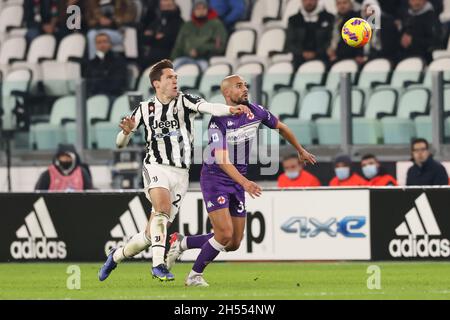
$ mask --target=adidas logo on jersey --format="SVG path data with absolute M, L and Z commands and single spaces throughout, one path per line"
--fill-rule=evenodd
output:
M 145 230 L 148 220 L 141 202 L 138 195 L 129 202 L 129 210 L 127 210 L 121 215 L 119 219 L 119 223 L 110 231 L 110 236 L 117 240 L 111 240 L 106 243 L 104 249 L 107 254 L 112 248 L 124 246 L 129 238 L 130 238 L 139 232 Z M 147 259 L 152 257 L 151 247 L 150 248 L 133 257 L 136 259 L 145 258 Z
M 425 192 L 415 200 L 415 206 L 405 214 L 405 220 L 395 230 L 395 234 L 399 237 L 403 237 L 391 240 L 389 244 L 389 251 L 392 257 L 403 257 L 407 258 L 414 257 L 450 257 L 450 240 L 440 236 L 442 235 Z
M 16 237 L 21 240 L 12 242 L 10 249 L 11 256 L 15 259 L 65 259 L 67 255 L 66 244 L 62 241 L 57 241 L 58 236 L 52 221 L 45 202 L 41 196 L 34 204 L 34 211 L 31 211 L 25 218 L 25 222 L 16 232 Z
M 179 121 L 177 120 L 172 120 L 160 121 L 156 120 L 151 126 L 153 130 L 160 129 L 178 129 L 180 128 Z

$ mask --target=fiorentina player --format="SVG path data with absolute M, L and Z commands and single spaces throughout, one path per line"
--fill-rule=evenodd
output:
M 278 129 L 280 135 L 297 149 L 299 160 L 305 163 L 316 164 L 315 156 L 306 151 L 299 143 L 291 130 L 264 107 L 248 102 L 248 87 L 243 78 L 237 75 L 232 75 L 224 79 L 221 85 L 221 90 L 227 104 L 233 106 L 243 104 L 248 105 L 250 113 L 246 115 L 234 116 L 212 117 L 208 128 L 209 142 L 208 147 L 211 153 L 211 158 L 206 160 L 203 165 L 200 180 L 201 188 L 214 233 L 194 236 L 184 236 L 178 233 L 171 234 L 170 247 L 167 259 L 167 267 L 170 269 L 185 250 L 197 248 L 201 249 L 196 261 L 185 282 L 186 286 L 209 286 L 203 277 L 203 272 L 206 266 L 221 252 L 234 251 L 238 249 L 243 236 L 246 221 L 245 200 L 245 192 L 249 193 L 253 198 L 261 196 L 261 188 L 256 184 L 245 177 L 249 160 L 250 146 L 261 123 L 272 129 Z

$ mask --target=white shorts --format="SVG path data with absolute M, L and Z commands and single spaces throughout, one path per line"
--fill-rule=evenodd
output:
M 166 165 L 154 164 L 147 164 L 143 163 L 143 171 L 144 191 L 147 198 L 151 203 L 151 200 L 149 194 L 150 189 L 159 187 L 167 189 L 170 193 L 172 203 L 169 222 L 173 222 L 178 212 L 187 191 L 189 183 L 189 170 Z

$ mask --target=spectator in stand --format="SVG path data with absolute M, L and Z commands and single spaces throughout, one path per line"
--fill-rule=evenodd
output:
M 334 22 L 334 16 L 326 11 L 322 3 L 317 0 L 298 0 L 303 2 L 299 13 L 290 17 L 289 20 L 286 34 L 285 51 L 293 53 L 294 59 L 294 65 L 297 67 L 304 62 L 316 59 L 327 61 L 327 50 L 330 46 Z
M 363 156 L 361 162 L 361 169 L 364 176 L 368 181 L 368 186 L 397 186 L 398 184 L 395 178 L 385 172 L 379 161 L 377 159 L 373 154 L 368 154 Z
M 192 63 L 197 63 L 203 71 L 208 67 L 208 62 L 209 58 L 215 55 L 220 55 L 224 52 L 227 38 L 227 33 L 223 24 L 218 18 L 217 13 L 208 7 L 208 2 L 205 0 L 195 0 L 193 6 L 192 21 L 186 22 L 182 27 L 177 37 L 175 46 L 172 52 L 172 58 L 175 70 L 183 64 Z
M 412 159 L 414 163 L 412 167 L 410 167 L 407 173 L 407 180 L 406 184 L 409 186 L 414 185 L 448 185 L 449 179 L 447 172 L 443 165 L 434 160 L 429 150 L 429 145 L 427 139 L 418 138 L 413 141 L 411 145 Z
M 330 181 L 329 186 L 363 186 L 367 185 L 367 181 L 356 173 L 352 173 L 351 166 L 351 160 L 349 156 L 345 155 L 342 155 L 335 158 L 334 165 L 335 177 Z
M 244 18 L 246 13 L 246 4 L 244 0 L 210 0 L 209 3 L 211 8 L 217 12 L 219 17 L 224 24 L 228 32 L 232 31 L 236 22 Z
M 59 12 L 58 11 L 59 7 L 58 5 L 58 1 L 54 0 L 24 0 L 24 17 L 25 25 L 27 28 L 26 38 L 28 42 L 31 42 L 33 39 L 42 34 L 54 34 L 57 28 Z
M 81 162 L 80 158 L 73 145 L 64 145 L 60 144 L 54 157 L 52 163 L 46 171 L 42 173 L 35 187 L 35 190 L 60 191 L 79 191 L 93 189 L 92 179 L 88 167 Z
M 360 63 L 369 60 L 377 58 L 385 58 L 391 61 L 395 64 L 398 59 L 398 53 L 400 49 L 400 37 L 399 32 L 393 17 L 381 11 L 381 16 L 380 21 L 381 29 L 373 29 L 372 38 L 370 42 L 362 49 L 363 55 L 357 57 Z M 377 0 L 364 0 L 361 7 L 361 17 L 366 20 L 371 20 L 371 18 L 377 11 L 372 8 L 380 6 Z
M 432 51 L 440 47 L 441 43 L 441 31 L 440 22 L 433 8 L 432 4 L 425 0 L 409 0 L 409 8 L 402 20 L 401 39 L 400 37 L 401 54 L 402 58 L 414 56 L 419 56 L 424 58 L 428 62 L 432 61 Z
M 282 188 L 293 187 L 316 187 L 321 186 L 321 184 L 317 177 L 308 172 L 304 169 L 304 165 L 299 161 L 298 154 L 292 154 L 283 159 L 282 164 L 284 172 L 279 176 L 278 181 L 278 187 Z
M 89 59 L 94 59 L 96 52 L 96 35 L 99 33 L 103 33 L 108 34 L 114 47 L 123 43 L 123 35 L 120 28 L 126 25 L 134 22 L 136 15 L 136 9 L 133 0 L 89 0 L 86 3 L 85 17 L 86 16 L 87 27 L 90 29 L 87 34 L 88 41 Z
M 341 34 L 342 28 L 345 22 L 350 19 L 359 15 L 356 11 L 353 10 L 353 0 L 336 0 L 336 4 L 337 12 L 333 26 L 333 30 L 330 47 L 328 48 L 327 53 L 330 62 L 334 62 L 338 60 L 349 59 L 355 59 L 360 65 L 363 61 L 362 57 L 362 48 L 353 48 L 347 45 L 343 40 Z
M 127 73 L 125 59 L 118 53 L 113 52 L 111 41 L 108 34 L 104 33 L 97 34 L 95 39 L 96 43 L 96 48 L 95 57 L 89 61 L 85 68 L 85 77 L 87 80 L 87 90 L 89 95 L 104 94 L 111 96 L 118 96 L 126 89 Z
M 159 10 L 156 11 L 156 18 L 147 20 L 148 24 L 144 28 L 141 39 L 141 53 L 140 58 L 141 68 L 144 69 L 158 61 L 170 57 L 171 52 L 175 44 L 177 35 L 183 23 L 181 16 L 180 10 L 174 0 L 159 0 Z

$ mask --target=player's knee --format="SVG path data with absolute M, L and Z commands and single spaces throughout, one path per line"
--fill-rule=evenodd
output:
M 227 245 L 226 250 L 227 252 L 234 251 L 238 250 L 240 246 L 240 242 L 232 241 L 228 244 L 230 245 Z
M 228 229 L 222 229 L 218 230 L 215 230 L 215 236 L 220 243 L 225 245 L 225 244 L 229 243 L 232 239 L 232 234 L 233 234 L 232 230 Z

